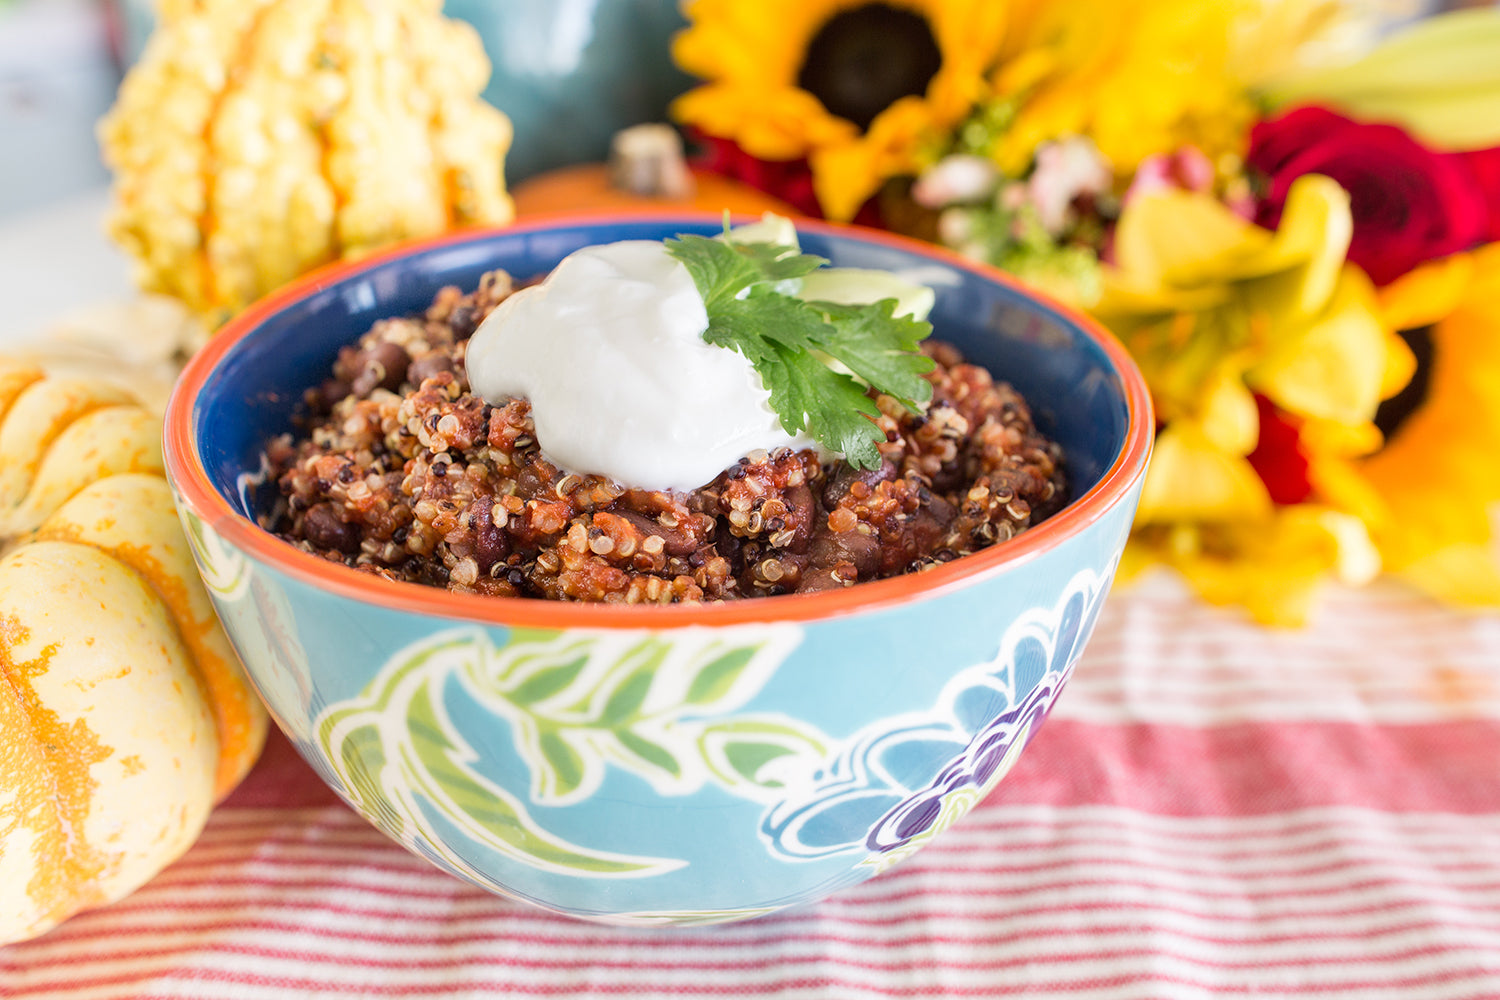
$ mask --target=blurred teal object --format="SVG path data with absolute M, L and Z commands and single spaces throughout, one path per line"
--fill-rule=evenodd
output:
M 674 0 L 447 0 L 445 13 L 473 24 L 480 33 L 494 69 L 484 97 L 511 117 L 516 136 L 505 166 L 509 184 L 556 167 L 606 159 L 611 135 L 623 127 L 650 121 L 665 121 L 668 102 L 694 82 L 675 67 L 670 56 L 670 38 L 686 24 Z M 151 0 L 121 0 L 127 59 L 135 60 L 152 28 Z
M 511 183 L 562 165 L 606 159 L 611 135 L 623 127 L 650 121 L 665 121 L 668 102 L 691 85 L 692 79 L 679 71 L 670 58 L 670 39 L 685 23 L 674 0 L 449 0 L 446 12 L 470 22 L 480 31 L 494 71 L 484 97 L 511 117 L 516 137 L 507 161 L 507 178 Z

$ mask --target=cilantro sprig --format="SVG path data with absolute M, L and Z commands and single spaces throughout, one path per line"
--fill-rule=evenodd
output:
M 916 412 L 931 399 L 932 387 L 921 375 L 934 367 L 931 359 L 917 352 L 917 345 L 932 331 L 929 323 L 894 314 L 898 302 L 894 298 L 858 305 L 802 300 L 781 290 L 829 261 L 777 245 L 683 235 L 665 241 L 667 251 L 687 268 L 704 301 L 709 321 L 703 338 L 710 344 L 738 351 L 750 361 L 770 394 L 770 404 L 788 435 L 806 431 L 826 447 L 839 452 L 856 468 L 877 468 L 881 461 L 878 447 L 886 438 L 875 422 L 880 412 L 865 390 L 870 386 Z

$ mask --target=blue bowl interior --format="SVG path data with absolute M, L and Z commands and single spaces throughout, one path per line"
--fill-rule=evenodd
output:
M 644 221 L 570 224 L 542 231 L 501 231 L 380 263 L 356 275 L 329 284 L 270 317 L 234 346 L 209 375 L 193 409 L 193 430 L 209 476 L 219 493 L 240 513 L 255 520 L 275 493 L 272 485 L 257 492 L 244 474 L 259 469 L 265 444 L 271 437 L 291 430 L 304 391 L 326 378 L 340 346 L 358 339 L 377 319 L 420 312 L 445 284 L 471 290 L 484 272 L 500 267 L 522 280 L 547 272 L 565 255 L 583 246 L 627 239 L 658 239 L 689 232 L 711 235 L 722 230 L 721 224 Z M 1016 387 L 1030 403 L 1040 428 L 1065 448 L 1071 495 L 1076 498 L 1097 484 L 1125 447 L 1128 417 L 1120 375 L 1107 355 L 1073 320 L 1022 292 L 997 283 L 976 272 L 880 242 L 866 242 L 853 234 L 800 233 L 804 250 L 828 258 L 834 265 L 898 271 L 935 288 L 934 336 L 955 343 L 966 356 Z

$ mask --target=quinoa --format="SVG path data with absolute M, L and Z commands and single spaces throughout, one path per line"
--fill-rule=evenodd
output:
M 542 457 L 525 399 L 493 405 L 469 391 L 463 362 L 468 339 L 485 316 L 514 289 L 509 275 L 495 270 L 470 294 L 447 286 L 421 315 L 380 320 L 355 344 L 342 348 L 329 378 L 306 394 L 300 432 L 272 440 L 265 456 L 281 497 L 261 523 L 293 546 L 385 578 L 480 594 L 613 603 L 705 602 L 824 590 L 926 569 L 1012 538 L 1061 508 L 1067 500 L 1062 451 L 1038 432 L 1022 396 L 943 342 L 925 341 L 922 350 L 935 360 L 932 400 L 925 413 L 914 415 L 888 396 L 874 395 L 885 437 L 880 468 L 867 471 L 802 450 L 755 451 L 696 491 L 657 491 L 628 488 L 603 477 L 561 470 Z

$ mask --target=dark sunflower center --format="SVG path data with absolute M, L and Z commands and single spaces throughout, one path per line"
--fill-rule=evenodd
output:
M 877 115 L 903 96 L 922 94 L 941 66 L 942 56 L 928 22 L 918 14 L 877 2 L 838 13 L 823 25 L 809 43 L 797 81 L 799 87 L 816 96 L 831 114 L 847 119 L 865 130 Z
M 1409 383 L 1398 393 L 1380 404 L 1375 417 L 1375 424 L 1389 442 L 1406 421 L 1427 399 L 1430 389 L 1434 349 L 1431 326 L 1427 326 L 1398 332 L 1411 349 L 1416 361 L 1416 368 Z

